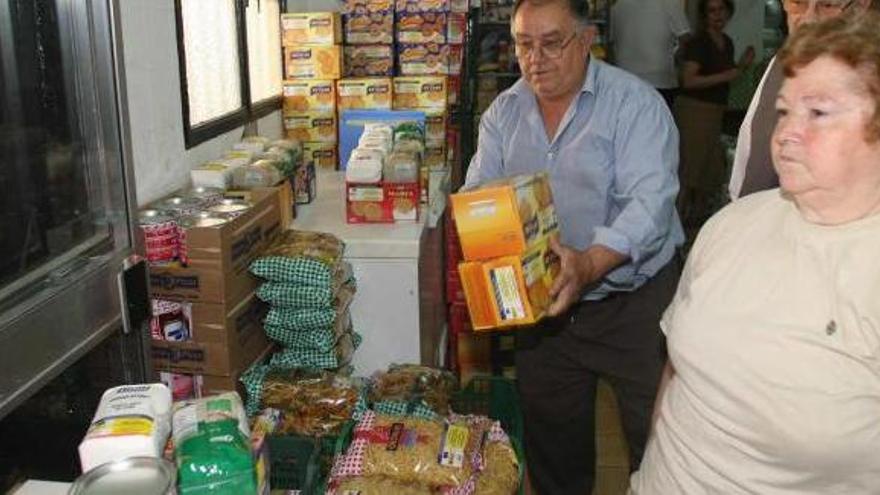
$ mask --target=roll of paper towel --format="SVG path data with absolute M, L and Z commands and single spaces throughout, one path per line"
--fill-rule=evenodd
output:
M 105 391 L 84 440 L 78 445 L 82 470 L 85 472 L 101 464 L 134 456 L 160 457 L 170 432 L 171 409 L 172 399 L 171 392 L 163 383 L 128 385 L 111 388 Z

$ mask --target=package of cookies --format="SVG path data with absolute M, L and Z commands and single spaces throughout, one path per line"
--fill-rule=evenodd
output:
M 330 80 L 300 79 L 284 80 L 282 85 L 283 103 L 283 110 L 284 114 L 307 112 L 311 111 L 318 112 L 333 112 L 336 107 L 336 92 L 335 81 Z
M 289 13 L 281 15 L 282 45 L 286 47 L 295 47 L 302 44 L 331 45 L 342 43 L 342 24 L 340 14 L 336 12 L 317 12 L 313 13 Z
M 411 77 L 394 77 L 393 109 L 414 109 L 437 108 L 445 108 L 447 101 L 447 85 L 445 76 L 415 76 Z
M 394 63 L 394 52 L 392 44 L 384 45 L 361 45 L 347 46 L 344 48 L 345 72 L 346 77 L 388 76 L 393 75 Z
M 444 12 L 398 12 L 396 23 L 396 39 L 398 43 L 411 43 L 415 44 L 424 43 L 446 43 L 447 19 L 447 14 Z
M 392 101 L 392 78 L 349 78 L 336 81 L 338 106 L 339 110 L 350 109 L 379 109 L 390 110 Z
M 449 0 L 396 0 L 395 10 L 400 14 L 405 13 L 432 12 L 449 12 Z
M 348 223 L 392 223 L 393 219 L 389 203 L 385 201 L 385 194 L 383 184 L 368 184 L 346 183 L 346 218 Z
M 313 142 L 336 143 L 337 139 L 337 129 L 336 114 L 333 112 L 304 112 L 284 115 L 283 120 L 286 137 L 296 139 L 302 142 Z
M 387 11 L 393 11 L 395 7 L 395 0 L 342 0 L 342 10 L 343 14 L 364 14 Z
M 432 147 L 443 146 L 446 140 L 446 132 L 447 116 L 446 109 L 436 108 L 424 110 L 426 116 L 425 125 L 425 142 L 427 147 Z
M 394 14 L 392 10 L 383 10 L 360 13 L 346 14 L 344 17 L 344 28 L 346 44 L 351 45 L 374 44 L 391 44 L 393 40 Z
M 338 45 L 331 46 L 299 45 L 297 47 L 284 47 L 284 58 L 285 78 L 290 79 L 339 79 L 342 75 L 342 47 Z
M 442 75 L 447 73 L 449 68 L 449 45 L 433 43 L 427 44 L 402 44 L 398 46 L 398 61 L 400 74 L 406 76 L 433 75 Z
M 413 221 L 418 220 L 420 193 L 420 186 L 419 182 L 387 182 L 383 184 L 386 201 L 386 207 L 391 209 L 391 216 L 393 221 Z

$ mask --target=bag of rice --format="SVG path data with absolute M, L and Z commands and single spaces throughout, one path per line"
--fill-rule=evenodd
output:
M 211 397 L 180 402 L 175 404 L 172 422 L 172 429 L 179 480 L 178 493 L 189 495 L 207 494 L 216 495 L 255 494 L 257 489 L 253 457 L 251 452 L 250 437 L 245 412 L 238 394 L 231 392 Z

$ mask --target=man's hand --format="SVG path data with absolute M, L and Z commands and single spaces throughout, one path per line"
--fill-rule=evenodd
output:
M 625 261 L 628 257 L 601 245 L 594 245 L 584 251 L 579 251 L 562 245 L 555 236 L 550 239 L 550 246 L 560 259 L 560 272 L 550 290 L 550 295 L 554 300 L 547 311 L 550 316 L 558 316 L 568 310 L 572 305 L 580 300 L 584 288 L 602 278 L 611 270 Z

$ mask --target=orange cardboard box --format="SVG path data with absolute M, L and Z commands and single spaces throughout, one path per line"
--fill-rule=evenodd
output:
M 341 45 L 324 46 L 310 45 L 299 45 L 294 47 L 284 47 L 284 56 L 285 78 L 290 79 L 314 79 L 325 80 L 342 78 L 342 64 L 343 58 Z
M 459 273 L 473 328 L 477 331 L 514 326 L 532 324 L 541 319 L 552 301 L 549 291 L 559 272 L 560 264 L 558 256 L 550 249 L 548 240 L 544 239 L 521 255 L 511 255 L 483 261 L 464 261 L 459 264 Z
M 337 124 L 335 112 L 309 112 L 288 114 L 284 115 L 284 124 L 285 132 L 287 137 L 296 139 L 302 142 L 312 142 L 337 143 Z
M 447 76 L 422 76 L 420 77 L 394 77 L 393 109 L 423 109 L 430 108 L 445 109 L 447 102 Z
M 285 114 L 307 112 L 333 112 L 336 108 L 336 91 L 335 80 L 315 80 L 301 79 L 299 80 L 287 80 L 283 82 L 283 110 Z
M 337 167 L 338 158 L 337 153 L 338 153 L 336 143 L 318 142 L 303 142 L 304 161 L 314 163 L 315 167 L 334 171 Z
M 487 183 L 478 188 L 451 195 L 451 202 L 465 260 L 486 260 L 499 257 L 520 255 L 546 239 L 558 230 L 558 223 L 553 203 L 549 178 L 545 172 L 528 175 L 520 175 Z
M 341 15 L 337 12 L 315 12 L 313 13 L 290 13 L 281 15 L 282 39 L 282 46 L 289 47 L 305 44 L 324 45 L 332 45 L 341 44 L 343 39 Z
M 377 109 L 390 110 L 392 102 L 392 78 L 349 78 L 337 81 L 338 106 L 340 110 L 351 109 Z

